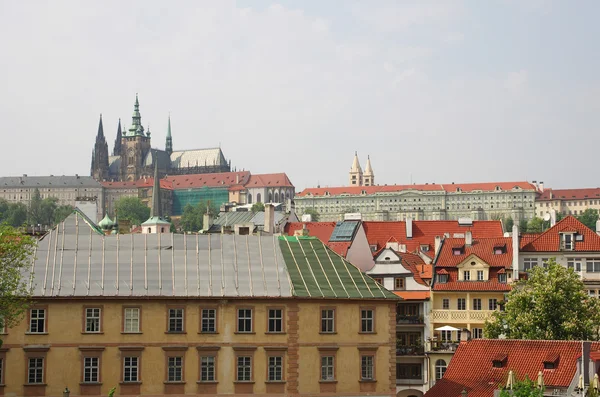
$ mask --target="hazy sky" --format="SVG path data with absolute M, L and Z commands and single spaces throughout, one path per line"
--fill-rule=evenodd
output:
M 523 180 L 542 180 L 550 187 L 597 187 L 600 122 L 600 1 L 489 0 L 435 2 L 318 0 L 312 1 L 22 1 L 0 0 L 0 148 L 0 175 L 89 174 L 91 154 L 101 112 L 111 153 L 119 117 L 130 126 L 135 92 L 139 92 L 143 125 L 151 129 L 153 146 L 163 148 L 169 111 L 171 115 L 175 150 L 220 146 L 233 166 L 257 173 L 286 172 L 299 191 L 303 187 L 345 185 L 355 149 L 363 165 L 370 154 L 378 184 L 435 183 Z

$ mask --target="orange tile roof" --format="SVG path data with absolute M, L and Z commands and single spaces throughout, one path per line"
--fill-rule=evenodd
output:
M 532 237 L 527 237 L 525 243 L 521 243 L 521 251 L 528 252 L 560 252 L 560 232 L 574 232 L 583 235 L 583 241 L 575 241 L 574 252 L 585 252 L 600 251 L 600 236 L 582 223 L 573 216 L 567 216 L 552 227 L 544 232 Z
M 335 252 L 341 256 L 345 258 L 346 258 L 349 249 L 352 243 L 353 242 L 326 242 L 325 244 Z
M 103 187 L 109 189 L 137 188 L 153 187 L 154 183 L 154 178 L 147 178 L 134 181 L 119 181 L 113 182 L 107 181 L 101 182 Z M 173 185 L 171 181 L 167 179 L 160 179 L 160 183 L 161 189 L 173 190 Z
M 326 244 L 328 243 L 331 235 L 336 225 L 336 222 L 308 222 L 304 223 L 300 222 L 294 222 L 286 224 L 284 231 L 288 236 L 293 236 L 295 231 L 303 230 L 302 229 L 305 223 L 309 233 L 309 236 L 316 237 L 322 242 Z
M 244 185 L 250 178 L 250 171 L 241 171 L 239 172 L 211 173 L 209 174 L 195 174 L 183 175 L 167 176 L 166 179 L 172 182 L 175 190 L 192 188 L 211 187 L 220 187 L 227 188 L 231 186 L 239 184 Z
M 462 262 L 469 256 L 473 254 L 492 267 L 512 268 L 512 239 L 509 237 L 500 237 L 498 238 L 474 238 L 471 246 L 465 246 L 465 238 L 446 238 L 442 243 L 442 247 L 434 265 L 437 267 L 455 267 Z M 464 253 L 460 255 L 454 255 L 453 249 L 464 246 Z M 503 253 L 499 254 L 495 254 L 495 247 L 502 247 Z
M 406 253 L 399 252 L 395 253 L 401 258 L 401 263 L 407 270 L 411 271 L 416 282 L 423 285 L 429 285 L 432 277 L 432 270 L 433 266 L 430 264 L 426 264 L 420 256 L 412 253 Z
M 249 181 L 244 185 L 248 188 L 257 187 L 294 187 L 287 175 L 284 173 L 273 173 L 271 174 L 251 174 Z
M 386 193 L 397 192 L 409 190 L 424 191 L 455 192 L 459 189 L 463 192 L 482 191 L 495 191 L 497 186 L 502 190 L 509 191 L 516 187 L 525 190 L 531 190 L 536 191 L 537 189 L 532 183 L 523 182 L 500 182 L 496 183 L 492 182 L 487 183 L 441 184 L 386 185 L 368 186 L 347 186 L 339 187 L 309 188 L 305 189 L 297 195 L 301 197 L 309 195 L 316 196 L 323 196 L 327 193 L 332 196 L 344 194 L 353 195 L 361 195 L 364 190 L 366 194 Z
M 498 387 L 506 384 L 508 372 L 512 370 L 520 381 L 526 376 L 535 381 L 539 371 L 542 371 L 546 388 L 550 389 L 554 387 L 567 388 L 575 376 L 577 359 L 581 356 L 582 344 L 578 341 L 511 340 L 501 339 L 474 339 L 467 342 L 460 343 L 443 377 L 426 393 L 424 397 L 460 397 L 464 387 L 467 391 L 469 397 L 493 397 Z M 544 369 L 544 361 L 551 354 L 560 356 L 555 369 Z M 506 354 L 506 365 L 501 368 L 494 368 L 492 360 L 500 354 Z M 600 350 L 600 343 L 592 342 L 592 351 Z
M 428 300 L 430 297 L 430 291 L 394 291 L 394 294 L 400 297 L 405 300 Z
M 537 201 L 564 200 L 577 200 L 596 199 L 600 199 L 600 188 L 584 188 L 580 189 L 545 189 L 543 193 L 542 192 L 536 200 Z

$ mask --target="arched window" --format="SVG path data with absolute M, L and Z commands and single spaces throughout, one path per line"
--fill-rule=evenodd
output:
M 161 227 L 161 233 L 164 233 L 164 227 Z
M 273 202 L 272 197 L 272 193 L 269 193 L 268 196 L 268 200 L 269 198 L 268 202 L 271 202 L 269 203 Z
M 253 195 L 249 194 L 247 196 L 247 204 L 252 204 L 252 196 Z
M 261 194 L 259 193 L 257 193 L 256 200 L 257 203 L 260 203 L 261 201 Z
M 275 202 L 278 203 L 279 201 L 279 193 L 277 192 L 276 191 L 274 195 L 275 199 Z
M 438 359 L 435 364 L 436 376 L 436 380 L 441 380 L 444 375 L 446 371 L 447 367 L 447 365 L 445 361 L 441 359 Z
M 151 233 L 151 227 L 150 229 L 149 227 L 147 232 L 150 233 Z
M 290 199 L 290 195 L 289 191 L 287 192 L 286 193 L 286 199 Z

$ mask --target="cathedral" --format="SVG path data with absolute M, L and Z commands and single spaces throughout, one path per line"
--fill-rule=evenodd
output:
M 137 94 L 130 129 L 122 128 L 120 119 L 118 124 L 116 137 L 112 156 L 109 155 L 108 146 L 103 130 L 102 115 L 100 119 L 96 140 L 92 154 L 91 171 L 91 176 L 98 181 L 133 181 L 143 178 L 152 176 L 156 167 L 160 176 L 230 172 L 231 168 L 230 162 L 226 160 L 220 148 L 215 148 L 174 151 L 171 130 L 171 121 L 169 116 L 165 150 L 151 148 L 151 134 L 148 128 L 147 132 L 142 125 Z

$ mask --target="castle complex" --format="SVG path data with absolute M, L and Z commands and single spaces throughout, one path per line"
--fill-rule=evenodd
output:
M 179 175 L 230 172 L 231 168 L 230 163 L 225 158 L 220 148 L 174 151 L 171 130 L 171 121 L 169 116 L 165 150 L 151 148 L 151 134 L 149 130 L 145 130 L 142 124 L 137 94 L 130 129 L 122 128 L 120 119 L 114 145 L 113 156 L 109 155 L 108 147 L 103 129 L 102 116 L 100 118 L 97 136 L 92 156 L 91 169 L 91 174 L 97 181 L 132 181 L 152 176 L 156 163 L 160 175 Z

